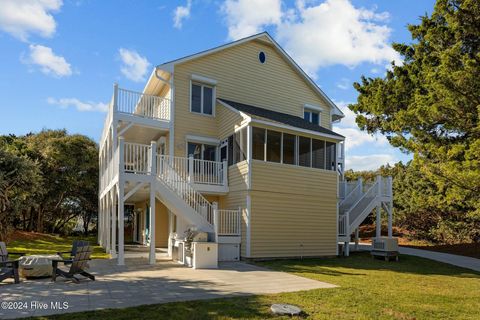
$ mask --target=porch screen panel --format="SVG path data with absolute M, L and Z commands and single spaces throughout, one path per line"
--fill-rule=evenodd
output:
M 276 131 L 267 130 L 267 161 L 276 162 L 280 163 L 281 157 L 281 133 Z
M 295 164 L 295 150 L 296 150 L 295 146 L 296 140 L 295 135 L 294 135 L 283 133 L 283 163 L 288 164 Z
M 336 170 L 336 143 L 330 142 L 326 142 L 326 165 L 327 165 L 326 169 L 329 170 Z
M 309 138 L 303 137 L 299 137 L 299 153 L 298 157 L 300 166 L 310 167 L 311 165 L 311 139 Z
M 325 169 L 325 141 L 322 140 L 312 139 L 312 167 L 316 168 Z
M 252 130 L 252 155 L 253 159 L 261 160 L 264 161 L 265 159 L 265 129 L 253 127 Z

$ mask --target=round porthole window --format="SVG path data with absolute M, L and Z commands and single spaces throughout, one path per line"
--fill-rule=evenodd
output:
M 258 56 L 260 63 L 263 63 L 261 64 L 265 63 L 266 59 L 266 54 L 262 51 L 261 51 Z

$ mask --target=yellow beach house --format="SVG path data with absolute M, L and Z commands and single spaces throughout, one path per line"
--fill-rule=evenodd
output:
M 388 212 L 391 237 L 391 179 L 379 177 L 374 184 L 364 184 L 360 181 L 348 183 L 343 180 L 345 164 L 344 137 L 332 130 L 332 123 L 339 122 L 344 116 L 340 110 L 268 33 L 264 32 L 228 44 L 158 65 L 153 71 L 142 92 L 135 92 L 115 86 L 100 142 L 100 169 L 98 242 L 121 264 L 125 263 L 125 240 L 149 247 L 150 263 L 155 263 L 156 249 L 163 247 L 172 259 L 197 267 L 215 267 L 217 261 L 234 261 L 242 259 L 335 256 L 341 250 L 348 255 L 348 243 L 360 224 L 373 209 L 379 211 L 382 207 Z

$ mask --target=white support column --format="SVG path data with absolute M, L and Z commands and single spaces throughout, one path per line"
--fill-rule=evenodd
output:
M 114 83 L 114 87 L 113 102 L 113 113 L 116 113 L 118 110 L 118 83 Z
M 120 169 L 119 174 L 119 178 L 117 192 L 118 190 L 117 198 L 118 204 L 117 208 L 118 214 L 118 265 L 124 265 L 124 198 L 125 194 L 124 190 L 125 186 L 124 182 L 124 174 L 123 170 L 124 166 L 124 137 L 119 137 L 119 167 Z
M 214 223 L 215 241 L 216 242 L 218 243 L 218 238 L 219 238 L 218 234 L 219 230 L 219 220 L 218 203 L 216 202 L 212 202 L 213 214 Z
M 345 256 L 349 256 L 349 242 L 345 242 L 344 244 L 344 248 Z
M 110 245 L 111 241 L 111 210 L 109 205 L 110 201 L 109 202 L 110 196 L 108 192 L 104 197 L 105 201 L 105 247 L 106 253 L 110 253 L 111 249 Z
M 149 256 L 149 264 L 155 264 L 156 260 L 156 249 L 155 245 L 156 241 L 156 232 L 155 228 L 156 218 L 156 213 L 155 192 L 154 185 L 152 182 L 150 185 L 150 221 L 149 228 L 150 233 Z
M 150 172 L 151 177 L 150 188 L 150 222 L 149 226 L 150 230 L 150 241 L 149 264 L 156 264 L 156 232 L 155 228 L 156 220 L 156 203 L 155 190 L 156 168 L 157 160 L 156 162 L 157 154 L 157 146 L 155 141 L 151 141 L 151 156 L 150 165 L 151 163 Z
M 381 236 L 381 203 L 378 199 L 377 201 L 376 212 L 376 236 L 377 238 Z M 380 198 L 381 196 L 381 177 L 379 174 L 376 178 L 377 188 L 377 197 Z
M 110 251 L 112 259 L 117 257 L 117 248 L 116 244 L 117 242 L 116 238 L 117 226 L 116 203 L 116 189 L 117 188 L 113 187 L 110 192 L 111 201 L 110 206 L 111 204 L 111 242 Z

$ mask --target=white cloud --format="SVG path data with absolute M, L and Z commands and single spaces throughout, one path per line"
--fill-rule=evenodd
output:
M 349 103 L 341 101 L 339 102 L 335 102 L 336 104 L 344 114 L 345 116 L 340 123 L 334 125 L 335 131 L 342 135 L 346 137 L 345 148 L 346 150 L 350 150 L 357 147 L 364 145 L 375 146 L 388 146 L 388 141 L 385 136 L 379 134 L 373 135 L 359 129 L 355 121 L 356 116 L 355 113 L 348 108 Z
M 257 1 L 253 0 L 225 0 L 222 6 L 222 11 L 226 17 L 229 35 L 230 39 L 238 39 L 258 32 L 266 26 L 273 26 L 279 40 L 293 57 L 310 75 L 314 76 L 320 67 L 338 64 L 354 67 L 360 63 L 367 62 L 384 65 L 392 60 L 401 63 L 398 53 L 391 48 L 389 39 L 391 30 L 385 23 L 389 17 L 389 13 L 354 7 L 349 0 L 327 0 L 319 4 L 308 1 L 297 1 L 294 8 L 289 8 L 280 0 Z
M 309 74 L 315 74 L 320 67 L 338 64 L 353 67 L 364 62 L 380 64 L 394 60 L 399 61 L 399 55 L 390 47 L 389 40 L 391 29 L 382 23 L 388 14 L 355 7 L 347 0 L 328 0 L 318 5 L 307 6 L 303 4 L 297 5 L 297 15 L 295 20 L 287 21 L 278 26 L 278 38 L 292 55 L 305 69 Z
M 223 4 L 221 10 L 223 14 L 225 14 L 228 27 L 229 38 L 234 40 L 248 36 L 260 32 L 266 26 L 280 24 L 283 13 L 281 7 L 281 0 L 264 0 L 260 1 L 256 0 L 226 0 Z
M 29 55 L 27 59 L 22 58 L 22 62 L 32 65 L 36 65 L 40 67 L 41 72 L 48 75 L 52 75 L 56 77 L 61 77 L 70 76 L 72 73 L 71 65 L 66 61 L 64 57 L 57 55 L 53 52 L 51 48 L 45 46 L 30 44 L 29 47 Z
M 56 29 L 56 23 L 52 15 L 52 13 L 58 12 L 63 4 L 61 0 L 1 0 L 0 19 L 0 29 L 23 41 L 26 41 L 31 33 L 37 34 L 43 37 L 48 37 L 52 36 Z
M 83 112 L 87 111 L 91 111 L 106 112 L 108 109 L 108 104 L 104 103 L 87 101 L 89 102 L 83 102 L 75 98 L 62 98 L 58 99 L 49 97 L 46 102 L 52 105 L 56 105 L 62 108 L 74 107 L 79 111 Z
M 353 86 L 352 85 L 350 80 L 346 78 L 342 78 L 339 82 L 337 82 L 336 86 L 340 89 L 345 90 L 349 89 Z
M 380 166 L 388 164 L 392 165 L 398 161 L 400 161 L 390 154 L 370 154 L 372 155 L 361 156 L 357 155 L 347 156 L 346 159 L 346 169 L 352 169 L 356 171 L 365 170 L 374 170 L 379 168 Z
M 124 76 L 129 79 L 136 82 L 144 81 L 150 65 L 149 61 L 144 57 L 140 55 L 135 51 L 122 48 L 119 49 L 120 58 L 123 64 L 121 67 L 121 71 Z
M 187 4 L 184 6 L 178 6 L 174 11 L 174 27 L 181 30 L 182 26 L 183 20 L 187 19 L 190 17 L 192 1 L 191 3 L 191 0 L 187 0 Z
M 334 131 L 344 136 L 345 136 L 345 150 L 347 151 L 346 160 L 346 169 L 361 170 L 374 170 L 382 165 L 391 164 L 398 162 L 396 158 L 390 154 L 380 153 L 378 152 L 393 151 L 393 147 L 390 146 L 386 137 L 380 134 L 372 135 L 359 129 L 355 121 L 356 116 L 355 113 L 348 108 L 349 102 L 337 101 L 335 103 L 341 110 L 345 116 L 340 123 L 334 124 Z M 361 155 L 354 155 L 354 153 L 359 151 L 371 153 L 372 154 L 367 156 Z
M 346 137 L 345 148 L 346 150 L 350 150 L 356 147 L 368 144 L 370 146 L 388 146 L 388 140 L 382 135 L 372 135 L 368 133 L 357 128 L 343 128 L 339 127 L 334 129 L 336 132 Z

